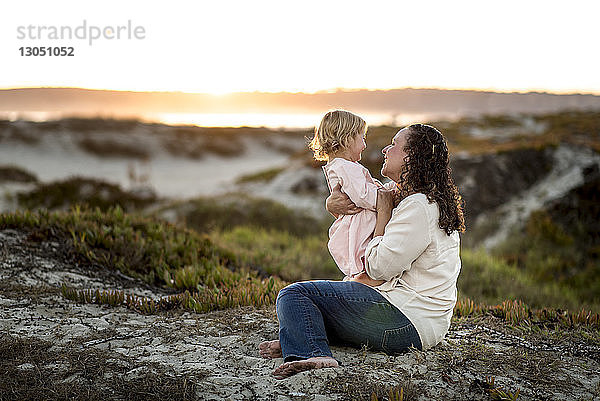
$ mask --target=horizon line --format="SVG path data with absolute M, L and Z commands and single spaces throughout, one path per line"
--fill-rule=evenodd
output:
M 196 95 L 206 95 L 218 97 L 223 97 L 231 95 L 248 94 L 304 94 L 309 95 L 335 93 L 347 93 L 364 91 L 371 92 L 384 92 L 398 90 L 419 90 L 462 91 L 486 93 L 511 94 L 528 94 L 569 95 L 585 95 L 600 96 L 600 91 L 578 91 L 574 90 L 554 91 L 547 89 L 538 88 L 522 89 L 478 88 L 438 87 L 414 87 L 410 86 L 391 88 L 346 88 L 342 87 L 336 88 L 323 89 L 316 91 L 263 91 L 259 90 L 249 91 L 236 91 L 220 93 L 200 92 L 189 92 L 177 90 L 142 90 L 120 89 L 68 86 L 16 86 L 12 87 L 0 87 L 0 90 L 37 89 L 77 89 L 89 91 L 119 92 L 128 93 L 152 93 L 173 94 Z

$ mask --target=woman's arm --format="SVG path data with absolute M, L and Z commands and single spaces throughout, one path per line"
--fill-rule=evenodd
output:
M 326 174 L 332 195 L 326 201 L 326 209 L 336 218 L 340 215 L 355 214 L 359 212 L 363 209 L 371 210 L 375 210 L 379 184 L 371 177 L 367 169 L 360 164 L 336 159 L 331 166 L 327 169 Z M 338 197 L 336 193 L 341 193 L 345 195 L 344 197 Z
M 326 210 L 330 213 L 336 218 L 340 215 L 350 215 L 355 214 L 361 211 L 362 209 L 356 206 L 350 199 L 347 195 L 343 193 L 338 188 L 333 190 L 329 197 L 326 200 Z
M 356 206 L 363 209 L 375 211 L 377 199 L 377 193 L 380 186 L 375 181 L 365 167 L 357 163 L 347 162 L 340 162 L 335 165 L 333 169 L 339 180 L 342 192 L 346 194 Z
M 378 212 L 378 225 L 376 229 L 378 235 L 373 238 L 367 247 L 366 252 L 367 263 L 366 270 L 369 276 L 376 280 L 389 280 L 410 269 L 413 261 L 420 256 L 431 242 L 428 218 L 424 205 L 419 202 L 413 201 L 402 202 L 394 212 L 392 219 L 388 219 L 387 210 L 388 206 L 382 204 L 383 212 L 380 217 Z M 385 220 L 388 220 L 387 226 L 381 227 Z

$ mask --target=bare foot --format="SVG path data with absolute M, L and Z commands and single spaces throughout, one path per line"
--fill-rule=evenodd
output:
M 338 367 L 339 365 L 337 361 L 330 357 L 314 357 L 308 359 L 284 363 L 274 370 L 273 373 L 276 379 L 283 379 L 304 371 L 329 367 Z
M 274 340 L 270 341 L 266 341 L 259 344 L 259 352 L 260 356 L 266 359 L 280 358 L 282 357 L 282 353 L 279 340 Z

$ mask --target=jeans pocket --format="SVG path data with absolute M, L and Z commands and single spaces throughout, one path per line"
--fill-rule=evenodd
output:
M 385 330 L 383 335 L 382 346 L 383 351 L 389 354 L 394 354 L 406 352 L 411 346 L 420 347 L 420 340 L 417 342 L 415 336 L 418 336 L 414 327 L 410 323 L 401 328 Z

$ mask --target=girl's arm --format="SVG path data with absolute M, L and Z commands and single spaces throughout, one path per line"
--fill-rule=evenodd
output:
M 385 228 L 391 218 L 392 211 L 394 207 L 394 196 L 395 192 L 392 190 L 379 189 L 377 192 L 377 198 L 376 211 L 377 215 L 376 220 L 376 224 L 373 236 L 375 237 L 384 235 Z

